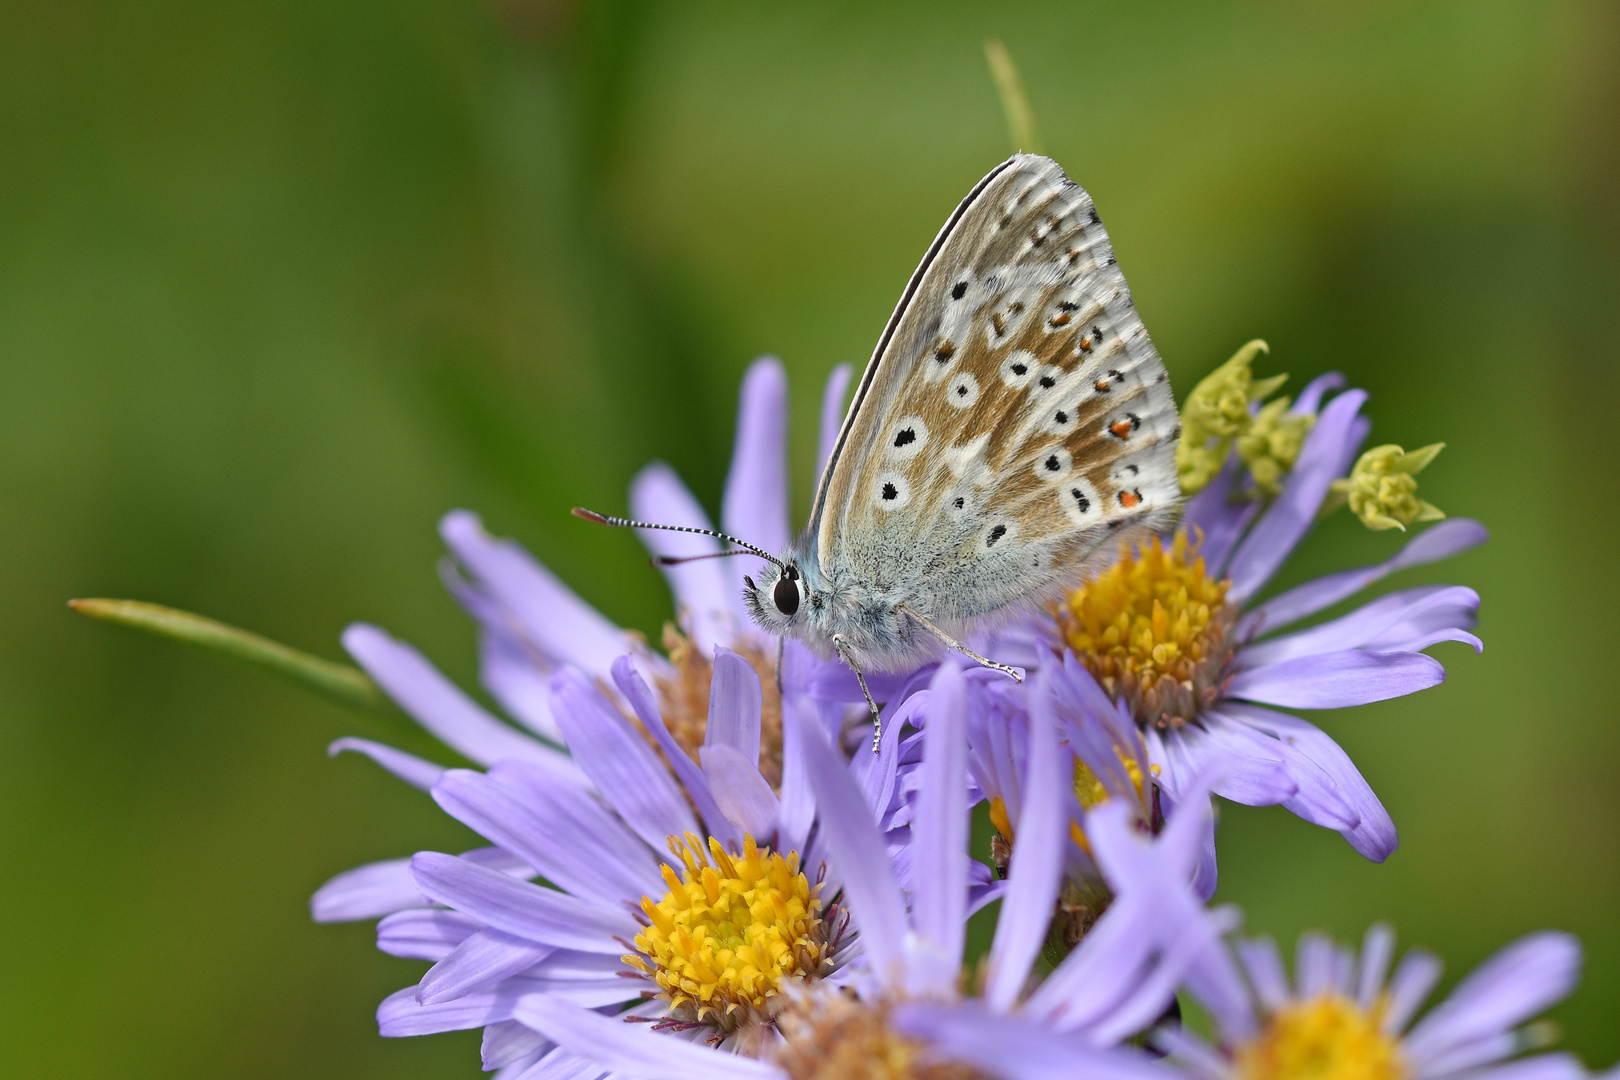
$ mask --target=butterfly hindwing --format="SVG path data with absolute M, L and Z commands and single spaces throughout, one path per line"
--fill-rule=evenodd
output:
M 1085 559 L 1126 526 L 1158 523 L 1173 511 L 1178 495 L 1173 462 L 1179 422 L 1164 369 L 1141 322 L 1092 199 L 1050 159 L 1020 154 L 996 169 L 959 207 L 920 266 L 870 363 L 819 488 L 813 526 L 822 574 L 906 594 L 940 620 L 966 620 L 1038 598 L 1075 577 Z

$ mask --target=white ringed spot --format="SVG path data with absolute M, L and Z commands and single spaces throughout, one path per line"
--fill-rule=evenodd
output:
M 907 460 L 919 453 L 928 445 L 930 435 L 927 426 L 919 417 L 909 416 L 901 419 L 894 424 L 888 437 L 885 452 L 889 458 L 899 460 Z
M 1027 350 L 1017 350 L 1008 355 L 1001 364 L 1000 377 L 1004 385 L 1015 390 L 1021 390 L 1033 380 L 1042 366 L 1036 355 Z
M 1086 526 L 1099 522 L 1104 515 L 1100 498 L 1094 485 L 1082 477 L 1076 477 L 1060 484 L 1058 495 L 1063 509 L 1069 520 L 1077 526 Z
M 905 477 L 898 472 L 890 470 L 879 474 L 874 478 L 872 487 L 874 503 L 881 509 L 888 511 L 900 509 L 908 505 L 911 499 L 911 488 Z
M 1067 477 L 1072 468 L 1072 458 L 1070 452 L 1062 446 L 1053 446 L 1039 453 L 1033 464 L 1033 471 L 1039 479 L 1049 482 L 1057 482 Z
M 963 409 L 973 405 L 979 396 L 980 390 L 977 380 L 968 372 L 960 372 L 949 382 L 946 393 L 946 400 L 952 407 Z

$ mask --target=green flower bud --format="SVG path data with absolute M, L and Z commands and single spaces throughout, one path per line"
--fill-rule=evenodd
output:
M 1293 466 L 1301 450 L 1305 436 L 1314 424 L 1315 416 L 1287 413 L 1291 398 L 1279 398 L 1264 405 L 1253 419 L 1246 432 L 1237 437 L 1236 443 L 1239 455 L 1248 468 L 1259 494 L 1271 498 L 1279 493 L 1284 476 Z
M 1249 432 L 1256 420 L 1250 413 L 1251 404 L 1262 400 L 1280 387 L 1288 376 L 1282 375 L 1256 381 L 1251 366 L 1256 355 L 1270 352 L 1266 342 L 1257 339 L 1246 344 L 1226 362 L 1201 381 L 1186 398 L 1181 409 L 1182 435 L 1177 451 L 1178 480 L 1184 494 L 1191 495 L 1206 486 L 1218 473 L 1234 442 Z M 1279 426 L 1274 417 L 1272 427 Z
M 1330 502 L 1323 508 L 1325 512 L 1347 502 L 1352 512 L 1372 530 L 1403 529 L 1414 522 L 1444 519 L 1445 514 L 1433 505 L 1418 498 L 1416 474 L 1432 462 L 1445 444 L 1436 443 L 1408 453 L 1399 446 L 1391 444 L 1373 448 L 1361 455 L 1347 478 L 1334 481 L 1330 487 Z

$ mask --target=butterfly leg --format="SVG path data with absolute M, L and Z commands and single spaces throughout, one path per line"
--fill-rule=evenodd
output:
M 966 655 L 984 667 L 1003 672 L 1017 682 L 1023 682 L 1023 675 L 1014 667 L 991 660 L 966 647 L 934 624 L 929 620 L 905 605 L 900 605 L 898 609 L 910 618 L 914 619 L 947 646 Z
M 776 653 L 775 674 L 775 683 L 779 700 L 784 697 L 783 670 L 785 654 L 785 636 L 779 636 Z
M 879 751 L 882 729 L 880 712 L 867 686 L 864 676 L 842 636 L 836 634 L 831 638 L 840 658 L 853 670 L 869 708 L 874 727 L 873 743 L 872 747 L 874 754 Z

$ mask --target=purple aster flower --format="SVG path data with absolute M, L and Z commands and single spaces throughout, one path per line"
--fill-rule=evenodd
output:
M 827 865 L 810 830 L 816 809 L 795 750 L 800 726 L 840 736 L 845 710 L 802 693 L 816 661 L 795 646 L 783 656 L 782 695 L 776 690 L 775 651 L 745 618 L 724 560 L 701 561 L 668 568 L 682 630 L 665 632 L 670 655 L 658 655 L 601 617 L 517 545 L 489 539 L 469 513 L 447 516 L 442 531 L 456 559 L 445 578 L 480 624 L 483 682 L 532 737 L 488 714 L 415 650 L 371 626 L 349 627 L 344 645 L 400 706 L 449 746 L 488 771 L 451 770 L 370 740 L 341 739 L 332 750 L 357 750 L 417 787 L 494 844 L 457 855 L 431 853 L 364 866 L 333 879 L 311 901 L 318 921 L 380 917 L 379 948 L 435 963 L 420 984 L 389 997 L 378 1012 L 385 1036 L 483 1026 L 485 1066 L 509 1068 L 550 1059 L 550 1044 L 509 1018 L 517 997 L 542 991 L 597 1010 L 639 1000 L 633 1011 L 672 1032 L 727 1040 L 767 1019 L 779 985 L 834 976 L 860 945 L 846 934 L 836 903 L 837 867 Z M 779 363 L 763 359 L 745 378 L 736 455 L 724 505 L 727 527 L 767 540 L 786 531 L 784 380 Z M 718 970 L 699 944 L 735 921 L 687 926 L 665 909 L 694 910 L 715 881 L 768 905 L 746 931 L 759 951 Z M 638 477 L 631 498 L 638 513 L 666 521 L 705 524 L 696 503 L 667 468 L 653 465 Z M 893 796 L 898 741 L 855 760 L 856 782 L 874 808 Z M 706 538 L 655 533 L 645 538 L 656 554 L 700 554 L 714 549 Z M 823 411 L 823 445 L 835 434 L 847 370 L 830 379 Z M 889 708 L 897 732 L 920 703 L 897 700 Z M 904 831 L 888 842 L 901 850 Z
M 1301 452 L 1269 505 L 1239 496 L 1253 487 L 1240 477 L 1236 454 L 1215 480 L 1189 501 L 1176 534 L 1142 544 L 1064 599 L 1053 622 L 1031 622 L 1023 646 L 1038 653 L 1043 641 L 1073 653 L 1113 699 L 1127 706 L 1142 735 L 1157 786 L 1176 801 L 1215 754 L 1233 762 L 1216 793 L 1249 806 L 1281 804 L 1307 820 L 1337 830 L 1365 857 L 1380 862 L 1397 847 L 1396 831 L 1386 811 L 1344 751 L 1319 728 L 1281 709 L 1344 708 L 1409 694 L 1444 681 L 1444 667 L 1422 651 L 1443 640 L 1483 647 L 1471 632 L 1480 598 L 1465 586 L 1423 586 L 1389 593 L 1337 618 L 1300 630 L 1287 629 L 1398 570 L 1443 559 L 1485 541 L 1485 528 L 1468 519 L 1451 519 L 1427 528 L 1382 564 L 1335 572 L 1257 604 L 1258 596 L 1315 521 L 1333 482 L 1347 471 L 1370 426 L 1358 413 L 1367 395 L 1354 389 L 1321 403 L 1343 378 L 1330 374 L 1310 383 L 1290 414 L 1313 419 Z
M 967 701 L 969 762 L 973 790 L 989 801 L 989 817 L 996 830 L 991 852 L 998 868 L 1006 869 L 1025 801 L 1021 778 L 1027 776 L 1032 708 L 1037 696 L 1044 696 L 1072 759 L 1071 792 L 1082 814 L 1107 803 L 1117 803 L 1138 830 L 1155 835 L 1179 803 L 1154 783 L 1158 770 L 1151 764 L 1144 740 L 1125 703 L 1110 699 L 1080 662 L 1070 653 L 1043 667 L 1047 679 L 1022 687 L 970 671 L 962 691 Z M 1065 877 L 1054 918 L 1063 948 L 1073 948 L 1111 900 L 1111 891 L 1080 823 L 1070 822 L 1064 855 Z M 1202 813 L 1203 830 L 1191 885 L 1204 901 L 1215 893 L 1216 872 L 1213 816 Z M 1252 761 L 1221 761 L 1219 773 L 1224 777 L 1239 769 L 1253 769 Z M 1252 782 L 1288 785 L 1287 777 L 1273 768 Z
M 1577 982 L 1581 958 L 1580 944 L 1568 934 L 1540 931 L 1507 946 L 1462 980 L 1443 1002 L 1412 1023 L 1440 976 L 1440 960 L 1425 952 L 1410 951 L 1389 975 L 1395 937 L 1388 927 L 1377 924 L 1368 931 L 1359 954 L 1312 933 L 1300 938 L 1291 985 L 1276 945 L 1269 939 L 1235 941 L 1236 959 L 1224 945 L 1210 950 L 1194 969 L 1186 985 L 1216 1020 L 1216 1046 L 1185 1030 L 1163 1029 L 1154 1038 L 1184 1076 L 1208 1080 L 1296 1080 L 1306 1077 L 1347 1076 L 1376 1080 L 1579 1080 L 1586 1071 L 1567 1054 L 1542 1054 L 1508 1060 L 1546 1043 L 1547 1029 L 1539 1025 L 1520 1026 L 1566 996 Z
M 410 898 L 378 925 L 379 946 L 389 952 L 435 962 L 420 982 L 384 1000 L 377 1016 L 384 1036 L 483 1027 L 485 1068 L 562 1068 L 575 1057 L 515 1018 L 517 1004 L 536 995 L 641 1021 L 657 1038 L 706 1041 L 729 1050 L 753 1045 L 770 1025 L 787 989 L 841 981 L 870 938 L 850 932 L 838 898 L 849 868 L 814 829 L 818 802 L 798 748 L 833 735 L 790 704 L 783 719 L 788 739 L 779 793 L 758 770 L 762 690 L 753 668 L 734 652 L 718 649 L 702 763 L 693 763 L 672 740 L 651 691 L 628 656 L 614 662 L 611 677 L 644 729 L 639 731 L 587 675 L 570 665 L 552 676 L 550 712 L 569 748 L 576 777 L 519 756 L 498 760 L 485 771 L 443 770 L 430 789 L 438 805 L 495 845 L 463 855 L 420 852 L 408 864 Z M 381 873 L 375 865 L 334 881 L 317 895 L 317 907 L 354 899 L 357 884 L 374 891 Z M 847 772 L 844 782 L 870 818 L 872 796 Z M 390 902 L 399 903 L 405 886 L 395 879 Z
M 912 820 L 910 888 L 905 888 L 885 854 L 885 839 L 865 793 L 820 733 L 804 731 L 804 760 L 827 853 L 845 871 L 842 896 L 864 947 L 834 993 L 822 986 L 796 994 L 779 1021 L 781 1034 L 763 1042 L 749 1059 L 684 1048 L 666 1058 L 645 1027 L 615 1023 L 553 995 L 522 998 L 514 1015 L 566 1049 L 619 1076 L 803 1079 L 855 1075 L 966 1080 L 989 1075 L 1028 1078 L 1085 1073 L 1108 1077 L 1147 1077 L 1155 1068 L 1146 1058 L 1116 1045 L 1159 1019 L 1188 965 L 1215 945 L 1224 926 L 1188 888 L 1209 799 L 1192 801 L 1198 812 L 1178 815 L 1156 842 L 1142 836 L 1124 805 L 1099 808 L 1085 818 L 1100 862 L 1119 895 L 1091 936 L 1031 992 L 1026 993 L 1063 871 L 1072 769 L 1049 707 L 1036 709 L 1020 839 L 980 994 L 962 999 L 961 976 L 966 920 L 976 905 L 968 840 L 966 677 L 955 665 L 944 665 L 927 691 L 940 705 L 929 710 L 920 783 Z

